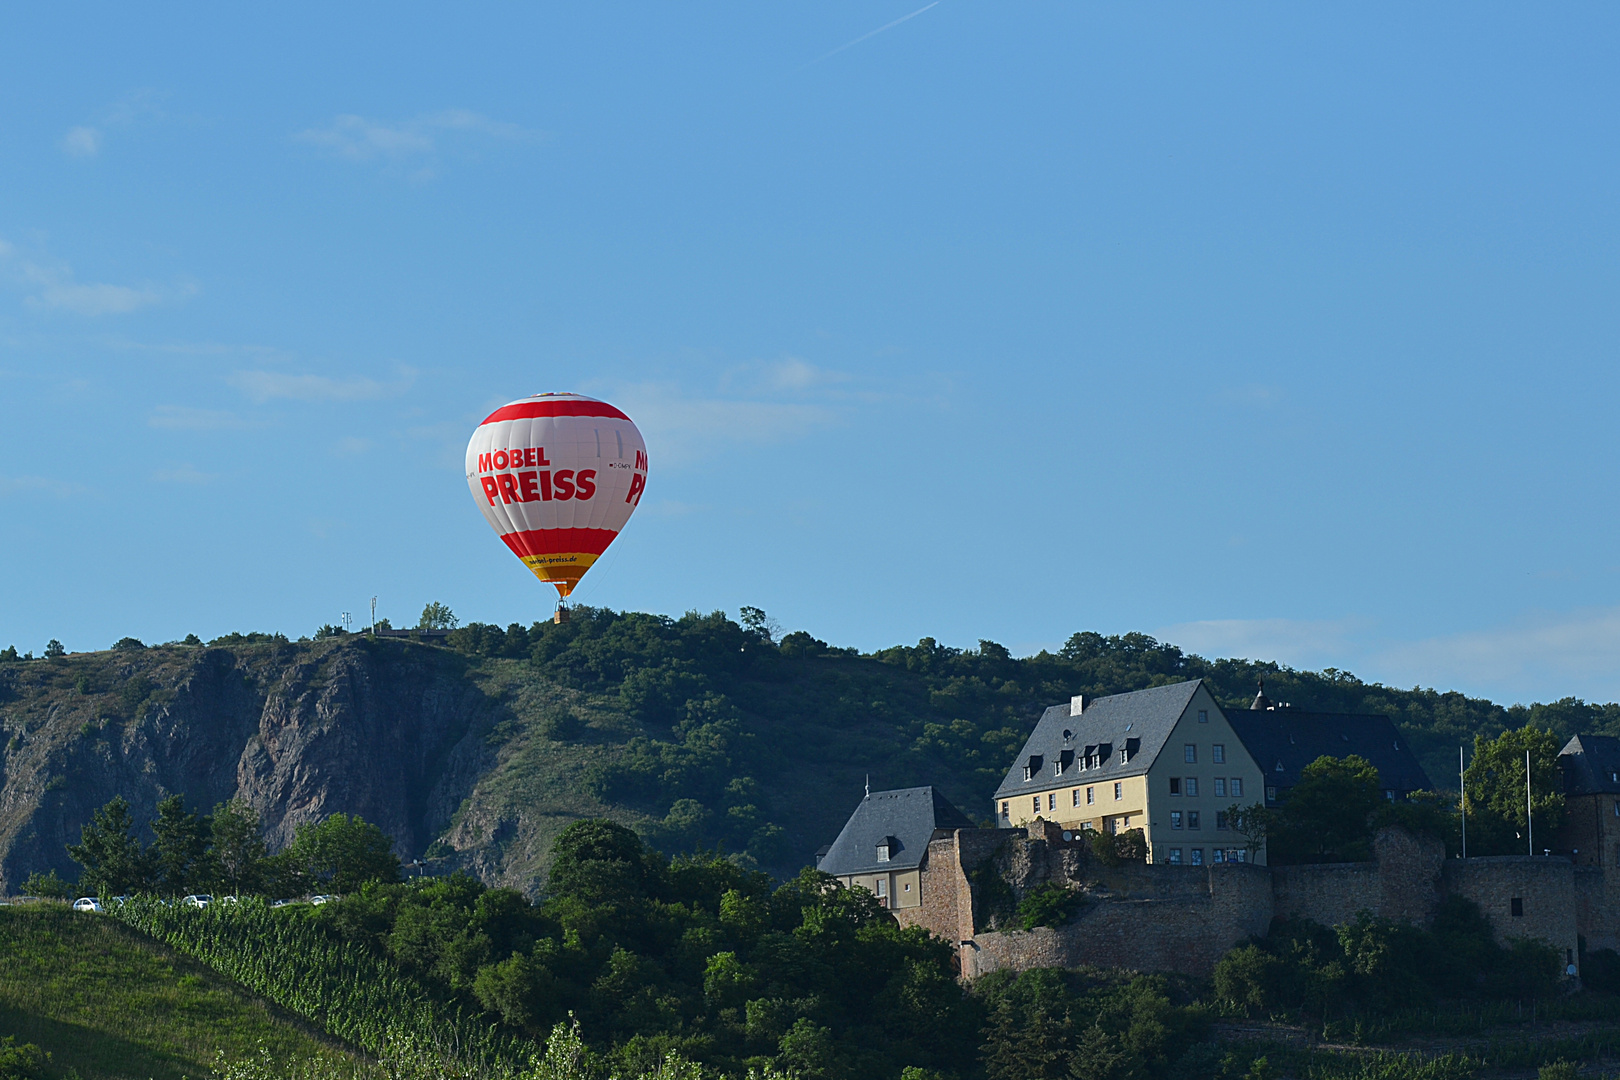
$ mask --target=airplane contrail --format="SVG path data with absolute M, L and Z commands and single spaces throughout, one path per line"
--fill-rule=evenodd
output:
M 933 1 L 916 10 L 879 27 L 812 60 L 801 66 L 800 70 L 827 59 L 874 36 L 914 18 L 938 4 L 940 0 Z

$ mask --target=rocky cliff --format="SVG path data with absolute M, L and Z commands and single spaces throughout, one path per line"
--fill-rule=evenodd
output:
M 606 811 L 583 793 L 569 792 L 562 807 L 535 800 L 530 821 L 490 794 L 458 816 L 481 780 L 499 776 L 503 750 L 536 752 L 534 747 L 506 747 L 526 728 L 488 672 L 470 672 L 467 657 L 407 641 L 373 641 L 355 636 L 312 643 L 259 642 L 230 647 L 157 646 L 0 665 L 0 889 L 13 890 L 29 872 L 54 868 L 71 879 L 78 871 L 65 852 L 93 811 L 119 793 L 130 800 L 137 821 L 148 821 L 161 797 L 182 792 L 193 809 L 240 797 L 258 810 L 273 850 L 288 841 L 299 824 L 339 811 L 361 815 L 394 837 L 398 853 L 409 861 L 442 837 L 440 865 L 464 865 L 488 879 L 534 888 L 539 859 L 559 824 L 547 828 L 543 818 Z M 570 757 L 568 747 L 556 746 L 553 758 Z

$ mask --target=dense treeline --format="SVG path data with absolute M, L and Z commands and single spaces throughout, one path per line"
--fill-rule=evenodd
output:
M 82 866 L 79 890 L 107 897 L 140 893 L 168 897 L 204 892 L 298 896 L 318 892 L 347 892 L 368 881 L 397 881 L 400 864 L 390 839 L 371 823 L 341 813 L 298 826 L 292 843 L 275 855 L 268 854 L 257 813 L 243 801 L 217 805 L 209 815 L 186 810 L 182 794 L 160 799 L 151 827 L 156 839 L 143 849 L 128 802 L 120 795 L 96 811 L 81 831 L 80 843 L 68 846 L 69 855 Z
M 797 720 L 810 714 L 851 734 L 847 746 L 817 746 L 821 755 L 858 754 L 863 723 L 875 720 L 896 726 L 909 741 L 910 764 L 898 770 L 913 781 L 943 784 L 971 814 L 985 806 L 1042 709 L 1078 693 L 1100 696 L 1200 677 L 1208 679 L 1223 707 L 1245 708 L 1263 677 L 1269 696 L 1312 710 L 1385 714 L 1394 720 L 1439 786 L 1455 785 L 1455 747 L 1531 726 L 1557 745 L 1577 732 L 1620 733 L 1620 705 L 1592 705 L 1576 700 L 1508 708 L 1453 692 L 1402 690 L 1363 682 L 1344 671 L 1300 672 L 1272 663 L 1205 659 L 1144 635 L 1077 633 L 1060 650 L 1018 659 L 991 640 L 970 651 L 943 646 L 930 639 L 865 655 L 829 646 L 802 631 L 778 636 L 762 611 L 745 608 L 741 624 L 720 613 L 667 617 L 580 607 L 568 623 L 499 627 L 473 623 L 449 634 L 449 646 L 473 656 L 527 659 L 540 673 L 628 712 L 643 729 L 624 752 L 596 765 L 590 778 L 593 790 L 606 801 L 634 807 L 660 819 L 646 834 L 668 852 L 715 846 L 747 851 L 765 865 L 781 864 L 783 835 L 763 797 L 761 780 L 787 766 L 784 747 L 796 746 Z M 1481 853 L 1512 838 L 1512 829 L 1480 833 Z M 565 738 L 575 721 L 560 713 L 554 731 Z

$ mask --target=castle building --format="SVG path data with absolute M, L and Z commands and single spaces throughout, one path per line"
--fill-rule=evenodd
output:
M 1620 870 L 1620 738 L 1610 736 L 1578 735 L 1570 739 L 1560 752 L 1559 761 L 1564 783 L 1565 819 L 1559 845 L 1577 865 Z
M 1247 859 L 1244 840 L 1229 828 L 1227 808 L 1250 805 L 1261 800 L 1262 770 L 1201 679 L 1089 700 L 1082 697 L 1046 709 L 996 793 L 993 814 L 1000 828 L 1021 827 L 1039 818 L 1071 833 L 1092 829 L 1115 833 L 1142 828 L 1148 844 L 1150 863 L 1200 865 Z
M 972 829 L 975 823 L 930 786 L 868 793 L 858 805 L 831 847 L 817 859 L 817 868 L 834 876 L 846 887 L 862 886 L 875 895 L 883 906 L 894 909 L 918 908 L 923 904 L 921 872 L 931 840 L 951 835 L 955 829 Z

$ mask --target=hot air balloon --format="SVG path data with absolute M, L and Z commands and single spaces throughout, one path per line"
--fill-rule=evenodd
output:
M 566 599 L 628 521 L 643 493 L 649 463 L 645 443 L 633 422 L 620 409 L 599 400 L 572 393 L 546 393 L 520 399 L 495 410 L 475 430 L 466 453 L 466 473 L 469 487 L 484 517 L 509 548 L 541 581 L 553 584 Z

